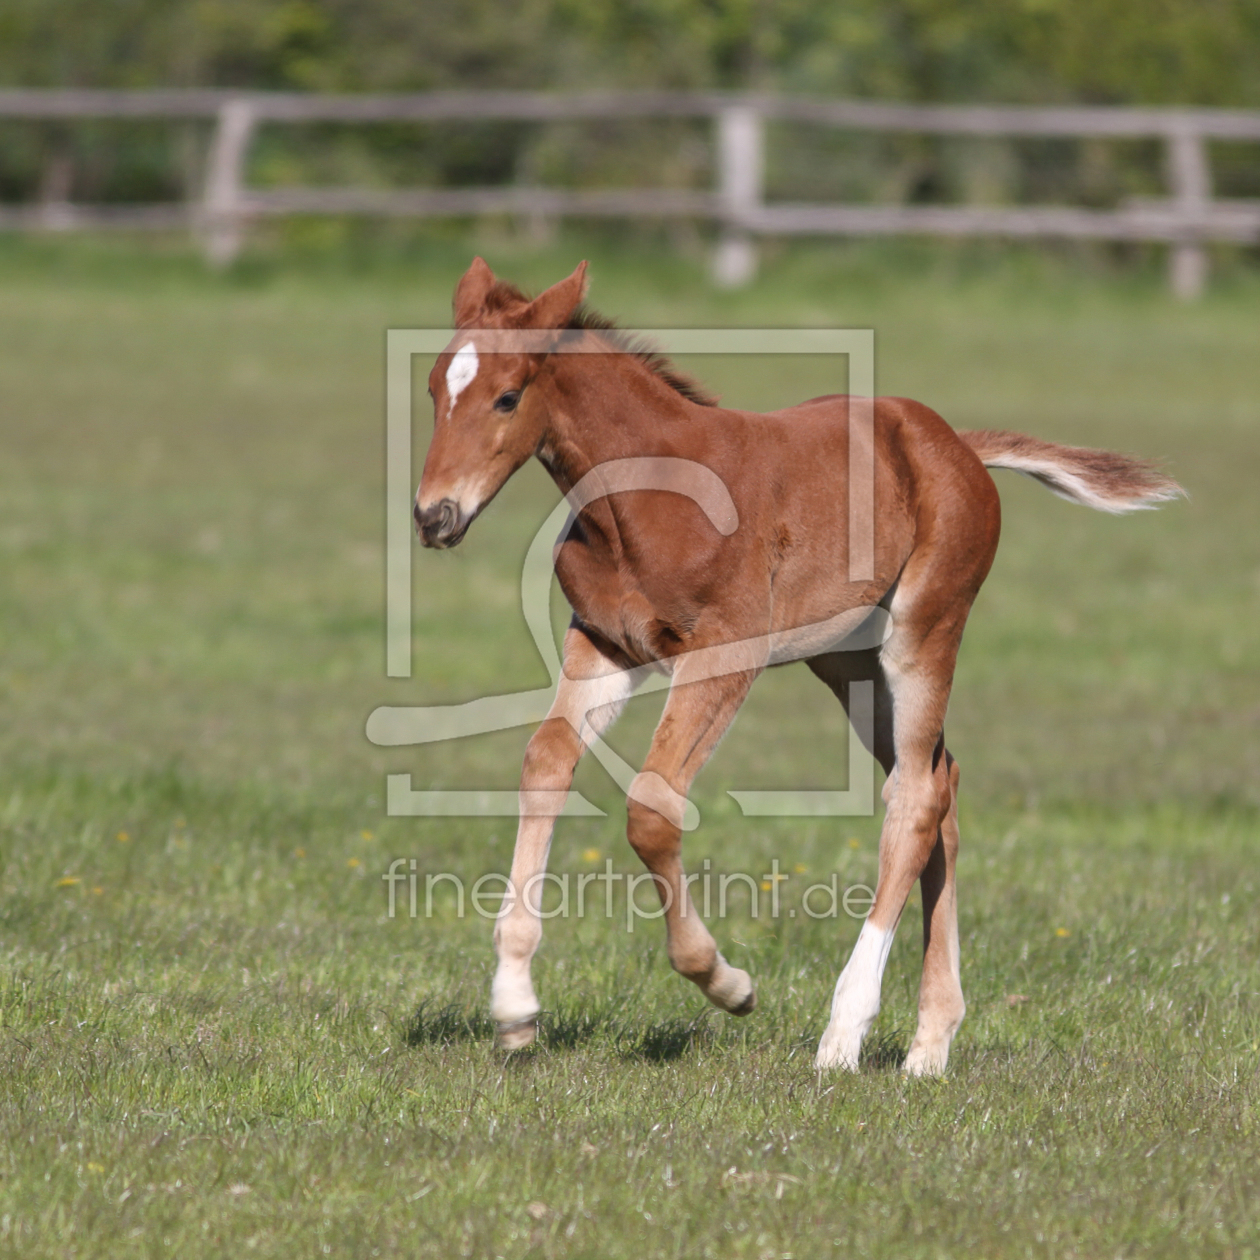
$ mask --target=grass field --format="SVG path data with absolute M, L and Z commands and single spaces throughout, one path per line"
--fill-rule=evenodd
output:
M 1260 280 L 1239 270 L 1197 307 L 1171 305 L 1156 275 L 1103 273 L 1018 252 L 802 248 L 774 258 L 763 281 L 733 297 L 709 290 L 699 261 L 571 241 L 531 252 L 503 237 L 425 243 L 351 265 L 263 253 L 230 277 L 208 277 L 184 254 L 103 242 L 0 243 L 0 1249 L 14 1255 L 725 1257 L 906 1256 L 1260 1256 L 1260 919 L 1256 912 L 1260 766 L 1260 541 L 1254 506 L 1260 471 Z M 538 288 L 592 253 L 593 303 L 630 324 L 874 326 L 880 391 L 921 397 L 959 427 L 1006 427 L 1165 458 L 1192 497 L 1159 513 L 1108 520 L 1004 476 L 1004 543 L 965 640 L 948 730 L 963 772 L 960 908 L 967 1015 L 945 1080 L 906 1081 L 898 1069 L 915 1023 L 918 898 L 907 908 L 861 1075 L 816 1079 L 811 1057 L 858 920 L 750 916 L 742 899 L 713 926 L 723 952 L 758 981 L 759 1010 L 744 1022 L 720 1016 L 668 968 L 659 924 L 594 914 L 553 920 L 534 971 L 546 1013 L 539 1047 L 506 1060 L 493 1049 L 487 1017 L 491 925 L 439 891 L 432 917 L 388 916 L 382 873 L 399 857 L 467 880 L 508 867 L 512 820 L 385 818 L 384 775 L 408 770 L 416 787 L 514 787 L 526 729 L 421 749 L 373 749 L 362 730 L 376 704 L 454 701 L 548 682 L 519 611 L 520 558 L 556 496 L 539 468 L 524 470 L 455 553 L 416 555 L 415 678 L 387 681 L 383 663 L 383 374 L 385 328 L 439 325 L 473 247 L 511 277 Z M 693 869 L 793 872 L 785 905 L 808 880 L 873 883 L 878 819 L 742 819 L 729 788 L 845 786 L 846 727 L 837 705 L 799 666 L 767 675 L 696 789 L 702 822 L 685 849 Z M 609 816 L 559 825 L 551 869 L 637 871 L 615 787 L 593 763 L 578 784 Z M 734 404 L 770 407 L 835 388 L 835 365 L 767 360 L 691 363 Z M 609 741 L 632 761 L 644 753 L 660 697 L 636 701 Z

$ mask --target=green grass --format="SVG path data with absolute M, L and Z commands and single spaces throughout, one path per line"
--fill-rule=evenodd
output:
M 1114 272 L 1016 251 L 817 247 L 784 250 L 747 292 L 714 294 L 697 259 L 570 238 L 534 253 L 494 236 L 426 240 L 379 252 L 258 251 L 235 275 L 209 278 L 183 253 L 114 242 L 0 243 L 0 1214 L 0 1248 L 13 1255 L 934 1256 L 1260 1255 L 1260 1017 L 1255 842 L 1260 813 L 1260 543 L 1252 508 L 1260 461 L 1257 277 L 1236 269 L 1196 308 L 1170 304 L 1154 271 Z M 384 329 L 440 323 L 471 249 L 535 288 L 592 256 L 595 303 L 628 323 L 874 326 L 880 390 L 923 398 L 959 427 L 1001 426 L 1164 457 L 1192 497 L 1157 514 L 1107 520 L 1004 477 L 1005 539 L 965 640 L 948 730 L 963 771 L 961 922 L 967 1015 L 946 1080 L 904 1081 L 898 1068 L 914 1026 L 919 911 L 913 898 L 888 967 L 884 1006 L 858 1076 L 815 1078 L 811 1055 L 858 921 L 732 913 L 712 924 L 724 953 L 758 980 L 760 1007 L 748 1021 L 721 1017 L 668 969 L 659 923 L 553 919 L 535 970 L 546 1014 L 541 1045 L 505 1061 L 489 1043 L 490 924 L 438 892 L 433 917 L 387 916 L 382 874 L 395 857 L 472 880 L 507 867 L 511 820 L 384 818 L 384 774 L 407 770 L 417 786 L 512 788 L 527 730 L 417 750 L 372 748 L 362 726 L 376 704 L 455 700 L 547 683 L 519 610 L 519 561 L 556 494 L 537 468 L 524 471 L 454 553 L 416 555 L 415 678 L 389 681 L 383 671 L 382 443 Z M 798 666 L 766 676 L 697 788 L 702 825 L 686 842 L 692 869 L 790 871 L 785 908 L 811 880 L 873 883 L 878 820 L 744 820 L 728 788 L 844 785 L 847 732 L 838 705 Z M 593 763 L 578 784 L 609 816 L 559 825 L 552 870 L 635 872 L 616 789 Z M 834 364 L 693 363 L 733 403 L 770 407 L 834 387 Z M 649 740 L 660 697 L 635 702 L 610 741 L 633 762 Z

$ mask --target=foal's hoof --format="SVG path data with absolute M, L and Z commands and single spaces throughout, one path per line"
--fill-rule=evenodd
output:
M 838 1069 L 856 1073 L 859 1069 L 859 1058 L 862 1039 L 862 1033 L 851 1030 L 833 1030 L 829 1025 L 820 1041 L 815 1060 L 816 1070 L 820 1072 Z
M 748 973 L 740 969 L 732 967 L 719 957 L 719 963 L 705 991 L 706 995 L 713 1004 L 730 1014 L 737 1016 L 748 1015 L 756 1006 L 756 993 Z
M 534 1042 L 537 1032 L 537 1015 L 516 1021 L 497 1024 L 496 1044 L 500 1050 L 511 1051 L 522 1049 Z
M 903 1065 L 903 1072 L 909 1077 L 941 1077 L 945 1074 L 949 1050 L 948 1041 L 942 1046 L 921 1046 L 917 1042 L 912 1046 Z

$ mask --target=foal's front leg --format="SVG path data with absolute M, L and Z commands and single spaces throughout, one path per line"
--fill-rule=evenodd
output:
M 520 785 L 520 818 L 509 884 L 493 935 L 499 964 L 492 984 L 491 1013 L 497 1024 L 498 1042 L 503 1049 L 519 1049 L 534 1041 L 539 1004 L 531 981 L 531 963 L 542 937 L 540 909 L 543 882 L 555 819 L 564 805 L 578 760 L 589 743 L 612 724 L 634 688 L 633 676 L 576 625 L 565 636 L 563 672 L 551 710 L 527 745 Z
M 679 665 L 644 768 L 631 785 L 628 804 L 628 840 L 653 876 L 664 908 L 670 963 L 678 972 L 694 982 L 716 1006 L 738 1016 L 749 1013 L 755 1007 L 755 993 L 749 974 L 727 963 L 695 909 L 681 861 L 681 830 L 687 795 L 691 785 L 745 699 L 757 672 L 750 670 L 687 684 L 688 661 L 684 659 Z

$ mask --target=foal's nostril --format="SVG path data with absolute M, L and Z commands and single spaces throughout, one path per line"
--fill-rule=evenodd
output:
M 458 533 L 460 518 L 459 506 L 452 499 L 443 499 L 436 504 L 422 509 L 417 501 L 413 514 L 422 543 L 427 546 L 440 546 L 449 541 Z

